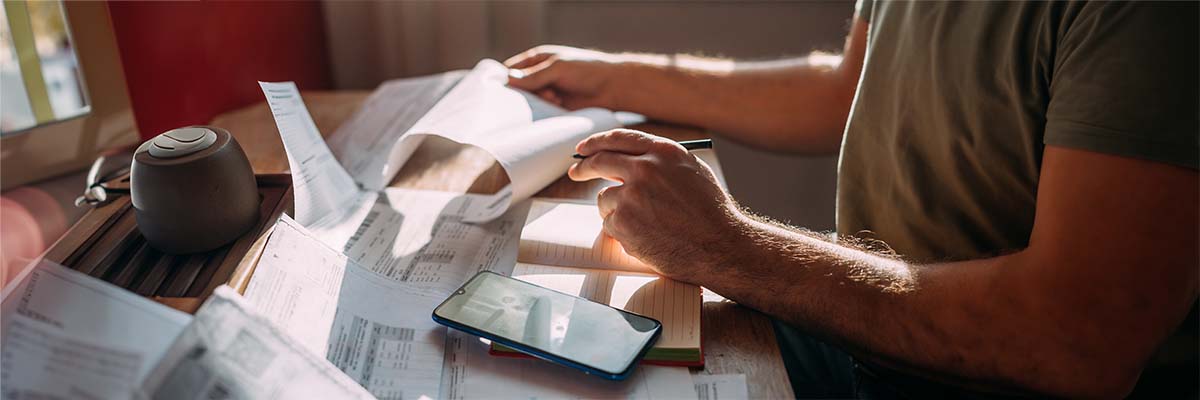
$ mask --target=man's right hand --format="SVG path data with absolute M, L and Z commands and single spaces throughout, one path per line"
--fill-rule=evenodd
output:
M 617 110 L 622 109 L 620 104 L 621 86 L 632 64 L 619 55 L 564 46 L 543 45 L 531 49 L 508 59 L 505 63 L 511 70 L 509 82 L 510 86 L 532 92 L 552 103 L 571 110 L 589 107 L 599 107 Z

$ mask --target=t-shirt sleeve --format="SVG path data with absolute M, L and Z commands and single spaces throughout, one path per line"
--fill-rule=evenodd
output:
M 874 0 L 857 0 L 855 8 L 855 17 L 862 19 L 865 22 L 871 22 L 871 16 L 874 4 Z
M 1050 82 L 1050 99 L 1046 117 L 1045 144 L 1163 162 L 1196 169 L 1200 155 L 1200 54 L 1200 3 L 1089 2 L 1083 6 L 1073 20 L 1065 21 L 1058 40 Z

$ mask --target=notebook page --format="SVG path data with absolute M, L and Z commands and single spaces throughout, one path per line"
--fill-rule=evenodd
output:
M 700 348 L 700 320 L 702 299 L 699 287 L 649 274 L 633 272 L 563 267 L 522 263 L 517 263 L 512 273 L 513 277 L 541 286 L 656 319 L 663 323 L 663 333 L 655 347 L 662 348 Z
M 587 203 L 558 200 L 553 201 L 535 200 L 532 204 L 521 238 L 518 261 L 527 263 L 616 270 L 636 272 L 653 272 L 649 266 L 627 253 L 619 243 L 602 231 L 603 222 L 598 213 L 596 206 Z

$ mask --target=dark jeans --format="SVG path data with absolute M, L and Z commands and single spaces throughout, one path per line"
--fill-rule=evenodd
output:
M 855 399 L 960 398 L 976 399 L 997 397 L 962 390 L 943 384 L 903 375 L 859 362 L 847 353 L 838 348 L 824 343 L 784 323 L 773 320 L 777 339 L 795 396 L 804 399 L 830 399 L 851 398 Z
M 784 323 L 772 320 L 783 360 L 796 397 L 806 399 L 851 398 L 865 398 L 861 384 L 872 385 L 871 377 L 853 357 L 839 349 L 811 337 Z M 889 398 L 885 396 L 878 398 Z
M 840 349 L 826 344 L 784 323 L 773 320 L 776 336 L 796 398 L 920 399 L 931 398 L 964 398 L 975 399 L 1004 398 L 999 396 L 968 391 L 929 381 L 892 372 L 861 363 Z M 1200 399 L 1200 392 L 1197 388 L 1200 364 L 1197 359 L 1199 341 L 1197 307 L 1194 307 L 1179 332 L 1165 343 L 1156 358 L 1170 360 L 1154 362 L 1144 370 L 1137 386 L 1127 398 L 1136 399 Z

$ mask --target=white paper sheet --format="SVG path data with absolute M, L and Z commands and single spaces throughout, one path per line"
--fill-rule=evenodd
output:
M 275 119 L 288 159 L 293 182 L 296 219 L 305 226 L 322 225 L 344 220 L 345 214 L 357 208 L 361 194 L 358 186 L 330 151 L 304 104 L 294 83 L 290 82 L 277 83 L 259 82 Z
M 343 281 L 349 262 L 341 253 L 329 248 L 302 228 L 296 221 L 283 214 L 273 229 L 257 264 L 253 275 L 244 292 L 244 298 L 266 317 L 314 353 L 323 356 L 326 352 L 331 327 L 336 314 Z
M 305 228 L 316 238 L 365 268 L 385 278 L 443 298 L 480 270 L 488 270 L 508 275 L 516 261 L 520 231 L 528 210 L 527 206 L 515 207 L 493 220 L 483 223 L 466 223 L 464 217 L 472 205 L 487 200 L 486 196 L 397 188 L 388 188 L 381 192 L 368 194 L 365 198 L 377 198 L 373 203 L 361 204 L 341 222 Z
M 412 286 L 389 280 L 356 265 L 341 253 L 325 246 L 298 224 L 285 216 L 279 221 L 266 246 L 245 294 L 248 302 L 261 309 L 265 316 L 302 342 L 305 347 L 326 358 L 373 394 L 382 398 L 437 398 L 441 376 L 445 329 L 431 320 L 430 313 L 444 296 L 433 297 L 429 293 L 411 290 Z
M 328 345 L 327 359 L 373 394 L 381 398 L 437 398 L 441 376 L 439 368 L 443 363 L 445 328 L 432 322 L 430 315 L 441 299 L 393 289 L 393 285 L 357 268 L 352 268 L 346 275 Z
M 580 110 L 535 121 L 527 126 L 520 126 L 465 139 L 466 143 L 473 144 L 489 151 L 507 172 L 511 180 L 511 199 L 505 204 L 482 210 L 475 218 L 479 220 L 491 219 L 506 209 L 513 202 L 528 199 L 546 186 L 563 176 L 571 164 L 578 160 L 572 159 L 577 143 L 594 133 L 617 128 L 621 126 L 610 111 L 592 108 Z
M 448 295 L 481 269 L 508 275 L 516 260 L 520 231 L 527 215 L 528 207 L 515 207 L 489 222 L 481 223 L 466 223 L 467 215 L 474 205 L 488 200 L 486 196 L 393 188 L 384 190 L 370 211 L 357 226 L 354 233 L 342 248 L 346 255 L 360 265 L 386 278 L 432 292 L 441 297 Z
M 540 399 L 589 399 L 593 398 L 658 399 L 695 399 L 696 394 L 690 374 L 686 368 L 680 367 L 641 366 L 626 381 L 610 381 L 587 375 L 580 371 L 538 360 L 490 356 L 487 351 L 489 345 L 477 337 L 461 332 L 451 330 L 447 336 L 446 353 L 446 366 L 443 378 L 442 399 L 507 398 Z
M 23 316 L 32 321 L 50 326 L 67 337 L 84 338 L 89 342 L 136 353 L 143 361 L 135 374 L 136 382 L 146 376 L 155 360 L 159 359 L 192 317 L 126 290 L 54 263 L 42 260 L 15 284 L 10 285 L 2 296 L 3 331 L 7 332 L 9 321 L 15 316 Z
M 576 143 L 593 133 L 616 128 L 621 125 L 610 110 L 588 109 L 568 112 L 527 93 L 507 87 L 508 69 L 496 61 L 484 59 L 480 62 L 401 139 L 401 144 L 393 151 L 389 165 L 402 165 L 415 148 L 402 143 L 424 135 L 438 135 L 456 142 L 477 146 L 489 152 L 507 172 L 512 185 L 492 196 L 494 201 L 482 204 L 487 206 L 470 209 L 467 221 L 485 221 L 497 217 L 512 205 L 529 197 L 562 175 L 574 160 L 570 156 Z
M 468 71 L 462 70 L 421 77 L 388 81 L 379 86 L 356 113 L 338 128 L 328 141 L 329 147 L 350 175 L 367 190 L 383 190 L 399 167 L 387 165 L 388 152 L 410 128 L 444 96 Z
M 749 398 L 747 385 L 744 374 L 730 374 L 714 375 L 700 374 L 693 376 L 696 393 L 699 400 L 746 400 Z
M 81 337 L 70 337 L 54 326 L 29 319 L 21 315 L 13 315 L 8 322 L 3 337 L 3 355 L 0 361 L 0 379 L 4 384 L 0 392 L 0 397 L 7 399 L 43 398 L 48 399 L 54 398 L 129 399 L 134 397 L 138 371 L 143 363 L 139 351 L 114 348 L 106 344 L 93 342 Z
M 153 400 L 198 399 L 285 399 L 302 398 L 341 399 L 372 399 L 370 394 L 324 359 L 312 353 L 255 311 L 231 288 L 223 286 L 217 289 L 197 312 L 192 322 L 179 337 L 143 384 L 143 394 Z

